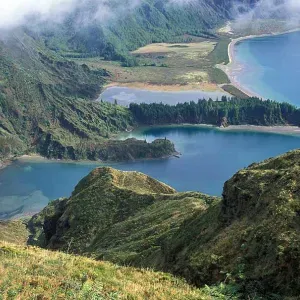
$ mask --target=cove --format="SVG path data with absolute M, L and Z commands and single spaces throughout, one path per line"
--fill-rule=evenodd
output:
M 209 127 L 193 126 L 171 126 L 165 127 L 142 128 L 131 133 L 125 134 L 120 138 L 134 137 L 150 140 L 166 137 L 174 142 L 177 150 L 182 153 L 182 157 L 166 159 L 109 164 L 111 166 L 121 170 L 136 170 L 147 174 L 170 185 L 180 191 L 199 191 L 213 195 L 221 195 L 224 182 L 230 178 L 235 172 L 254 162 L 258 162 L 267 158 L 278 155 L 292 149 L 300 148 L 300 135 L 288 135 L 247 131 L 225 131 Z M 0 171 L 0 219 L 7 219 L 12 217 L 29 215 L 37 212 L 47 205 L 48 201 L 56 198 L 69 196 L 77 183 L 93 169 L 100 165 L 95 163 L 70 163 L 55 161 L 49 161 L 18 160 L 6 168 Z
M 178 91 L 174 92 L 160 91 L 153 91 L 145 90 L 123 87 L 110 87 L 104 90 L 99 99 L 112 103 L 117 100 L 118 104 L 123 106 L 127 106 L 131 103 L 149 103 L 162 102 L 166 104 L 173 105 L 180 103 L 188 102 L 193 101 L 197 102 L 199 98 L 200 99 L 207 99 L 211 98 L 213 100 L 221 99 L 222 95 L 230 96 L 228 93 L 215 91 L 216 92 L 196 91 Z
M 282 102 L 285 101 L 295 105 L 300 106 L 300 89 L 299 85 L 300 67 L 300 32 L 294 32 L 285 34 L 253 38 L 240 41 L 235 44 L 232 52 L 234 62 L 229 73 L 239 85 L 247 90 L 264 98 Z

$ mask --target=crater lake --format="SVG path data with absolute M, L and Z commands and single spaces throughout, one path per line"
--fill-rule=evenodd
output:
M 258 37 L 240 41 L 235 44 L 232 51 L 233 59 L 233 63 L 232 68 L 229 72 L 234 79 L 234 81 L 246 90 L 267 99 L 275 100 L 281 102 L 285 101 L 295 105 L 300 106 L 300 88 L 299 84 L 300 70 L 300 31 L 277 35 Z
M 277 134 L 254 131 L 244 131 L 222 130 L 210 127 L 192 126 L 170 126 L 168 127 L 156 127 L 140 129 L 122 136 L 122 138 L 133 137 L 144 139 L 151 141 L 157 138 L 162 138 L 166 137 L 174 142 L 176 149 L 183 154 L 179 159 L 174 157 L 167 159 L 108 164 L 113 167 L 122 170 L 134 170 L 142 172 L 168 184 L 180 191 L 199 191 L 212 195 L 221 195 L 224 182 L 230 178 L 234 173 L 254 162 L 258 162 L 265 159 L 300 147 L 300 135 Z M 75 163 L 56 161 L 50 161 L 34 159 L 20 159 L 0 171 L 0 219 L 30 215 L 39 211 L 50 201 L 57 198 L 70 196 L 76 184 L 94 168 L 104 164 L 94 163 Z

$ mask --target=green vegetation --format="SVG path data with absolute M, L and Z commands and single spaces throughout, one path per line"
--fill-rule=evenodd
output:
M 112 300 L 121 299 L 132 299 L 136 300 L 151 299 L 158 299 L 165 300 L 169 299 L 188 300 L 196 299 L 211 300 L 210 291 L 196 289 L 189 286 L 182 280 L 165 273 L 155 272 L 144 269 L 138 269 L 127 267 L 122 267 L 105 262 L 98 262 L 84 257 L 76 256 L 29 247 L 18 246 L 0 241 L 0 299 L 108 299 Z
M 162 43 L 151 43 L 132 52 L 128 63 L 121 62 L 106 61 L 98 57 L 73 59 L 74 62 L 87 64 L 92 70 L 106 68 L 111 75 L 110 80 L 114 82 L 125 83 L 141 83 L 155 85 L 194 85 L 189 88 L 197 89 L 214 90 L 220 90 L 216 84 L 223 84 L 229 82 L 228 78 L 224 72 L 214 66 L 217 63 L 224 63 L 227 54 L 227 50 L 224 46 L 225 55 L 221 55 L 219 44 L 223 44 L 223 38 L 219 38 L 207 39 L 194 37 L 191 43 L 172 44 Z
M 29 232 L 27 229 L 27 221 L 19 220 L 14 220 L 12 221 L 0 221 L 0 241 L 4 241 L 20 245 L 26 245 L 28 238 Z
M 125 70 L 126 81 L 131 81 L 134 75 L 126 76 L 134 70 L 135 76 L 144 82 L 153 75 L 157 84 L 162 84 L 161 78 L 170 78 L 170 84 L 178 83 L 183 84 L 205 82 L 211 80 L 218 82 L 228 82 L 219 69 L 208 70 L 211 66 L 211 61 L 205 62 L 208 54 L 215 48 L 211 56 L 213 61 L 225 60 L 218 54 L 226 41 L 219 41 L 214 34 L 214 27 L 225 21 L 227 6 L 217 1 L 207 4 L 192 4 L 185 10 L 173 5 L 165 5 L 164 1 L 148 0 L 128 13 L 121 16 L 103 28 L 100 23 L 94 22 L 86 26 L 78 27 L 78 14 L 71 14 L 65 19 L 64 24 L 40 24 L 38 33 L 28 24 L 23 28 L 10 31 L 0 43 L 0 161 L 27 153 L 38 153 L 49 158 L 90 159 L 108 160 L 113 159 L 158 157 L 153 151 L 153 144 L 146 152 L 144 143 L 140 142 L 137 152 L 137 141 L 131 140 L 133 149 L 127 156 L 120 152 L 125 143 L 110 140 L 117 133 L 134 127 L 135 121 L 127 109 L 113 105 L 95 102 L 104 84 L 109 76 L 116 77 L 104 69 L 114 70 L 112 66 Z M 139 57 L 129 52 L 142 46 L 158 42 L 174 42 L 176 47 L 170 47 L 169 52 L 188 51 L 179 61 L 177 56 L 167 59 Z M 94 4 L 82 6 L 82 13 L 87 16 L 93 12 Z M 190 50 L 192 43 L 202 42 L 198 51 Z M 165 143 L 167 147 L 164 152 L 160 147 L 160 155 L 167 156 L 170 152 L 169 144 Z M 120 62 L 108 62 L 108 60 L 117 60 Z M 131 147 L 128 140 L 126 148 Z M 115 153 L 109 154 L 112 148 Z M 200 71 L 195 70 L 201 65 Z M 182 68 L 182 73 L 176 72 Z M 179 43 L 191 43 L 182 45 Z
M 264 101 L 260 99 L 256 98 L 239 99 L 235 98 L 230 99 L 223 95 L 221 101 L 203 100 L 199 100 L 198 103 L 193 102 L 181 104 L 177 104 L 176 106 L 172 106 L 160 103 L 146 104 L 130 104 L 130 110 L 137 121 L 141 124 L 155 125 L 184 123 L 199 124 L 207 124 L 220 125 L 224 122 L 230 125 L 241 125 L 245 124 L 270 126 L 277 125 L 294 125 L 299 126 L 300 114 L 300 110 L 288 103 L 280 103 L 268 100 Z
M 29 225 L 33 234 L 31 238 L 32 243 L 41 246 L 45 246 L 51 243 L 51 247 L 63 249 L 78 253 L 87 253 L 94 249 L 99 249 L 95 252 L 100 253 L 99 246 L 105 252 L 104 244 L 111 241 L 108 231 L 106 237 L 97 234 L 109 228 L 114 232 L 122 232 L 122 240 L 126 241 L 126 236 L 132 230 L 136 231 L 135 238 L 136 250 L 132 249 L 128 252 L 133 257 L 137 249 L 145 249 L 144 255 L 152 255 L 151 249 L 168 229 L 178 225 L 190 211 L 196 209 L 203 210 L 206 206 L 206 202 L 211 202 L 214 198 L 196 193 L 181 193 L 177 194 L 175 190 L 166 185 L 138 172 L 123 172 L 108 168 L 98 168 L 80 182 L 75 189 L 70 199 L 54 201 L 39 214 L 32 218 Z M 147 240 L 141 239 L 151 232 L 153 236 Z M 51 228 L 45 228 L 44 224 L 49 224 Z M 166 216 L 170 220 L 162 222 Z M 103 201 L 99 204 L 99 195 Z M 132 242 L 129 235 L 128 244 Z M 81 209 L 85 202 L 85 210 Z M 100 244 L 97 237 L 101 238 Z M 142 219 L 138 217 L 140 212 Z M 151 224 L 156 224 L 153 228 Z M 115 241 L 116 245 L 120 242 Z
M 107 73 L 104 69 L 92 70 L 85 64 L 78 64 L 66 60 L 44 47 L 40 41 L 34 39 L 25 33 L 21 32 L 6 43 L 0 44 L 0 77 L 1 81 L 0 96 L 0 159 L 8 158 L 26 153 L 36 152 L 48 158 L 70 159 L 113 160 L 148 158 L 156 158 L 160 156 L 167 156 L 175 151 L 173 145 L 169 142 L 148 144 L 143 141 L 130 140 L 126 141 L 111 141 L 112 136 L 117 133 L 132 128 L 135 124 L 131 114 L 126 108 L 106 103 L 91 101 L 98 96 L 104 83 Z
M 228 64 L 229 62 L 228 51 L 228 47 L 231 41 L 229 38 L 223 38 L 219 40 L 214 49 L 214 51 L 209 54 L 209 58 L 211 58 L 212 62 L 214 65 L 219 64 Z
M 88 26 L 78 27 L 78 19 L 83 16 L 77 13 L 70 14 L 62 26 L 53 26 L 44 28 L 41 35 L 46 45 L 51 49 L 61 53 L 65 53 L 70 57 L 72 51 L 77 58 L 79 53 L 84 57 L 100 56 L 107 60 L 120 60 L 127 63 L 129 55 L 128 51 L 131 51 L 148 44 L 153 43 L 166 42 L 177 43 L 190 41 L 193 36 L 208 38 L 214 37 L 213 29 L 227 20 L 227 11 L 230 7 L 230 3 L 224 3 L 217 0 L 205 3 L 202 2 L 189 4 L 184 10 L 181 5 L 173 5 L 162 0 L 144 0 L 136 7 L 127 13 L 122 13 L 118 14 L 119 2 L 115 1 L 108 3 L 118 16 L 103 26 L 99 23 L 93 22 Z M 87 16 L 94 13 L 95 6 L 92 2 L 82 8 L 83 14 Z M 120 5 L 124 5 L 122 1 Z
M 183 277 L 189 282 L 199 286 L 208 285 L 207 291 L 212 295 L 228 295 L 226 299 L 296 299 L 299 289 L 299 263 L 300 248 L 298 216 L 299 212 L 299 189 L 300 151 L 298 150 L 248 167 L 240 171 L 224 184 L 223 199 L 211 197 L 195 192 L 178 193 L 173 189 L 141 173 L 119 171 L 109 168 L 98 168 L 80 182 L 69 199 L 64 199 L 53 202 L 39 214 L 33 217 L 29 223 L 31 234 L 30 243 L 36 245 L 85 255 L 118 263 L 167 271 Z

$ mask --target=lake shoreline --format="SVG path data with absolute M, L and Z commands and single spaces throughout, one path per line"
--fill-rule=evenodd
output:
M 227 48 L 228 53 L 229 63 L 225 65 L 220 64 L 216 66 L 223 71 L 224 71 L 228 77 L 230 81 L 230 84 L 237 88 L 250 97 L 257 97 L 266 100 L 265 98 L 246 87 L 238 81 L 237 77 L 234 73 L 238 70 L 243 70 L 244 66 L 239 64 L 236 60 L 234 52 L 234 47 L 239 43 L 243 41 L 256 38 L 267 37 L 282 35 L 300 31 L 300 28 L 296 28 L 298 29 L 294 29 L 282 32 L 277 32 L 266 34 L 261 34 L 244 36 L 232 39 L 228 46 L 228 50 Z
M 111 82 L 106 84 L 103 88 L 102 93 L 107 89 L 113 87 L 122 87 L 135 89 L 147 91 L 162 92 L 179 92 L 188 91 L 211 92 L 224 92 L 220 87 L 220 86 L 214 83 L 206 82 L 201 83 L 177 84 L 172 85 L 168 84 L 153 84 L 145 82 L 127 82 L 129 83 L 121 82 Z
M 261 132 L 278 134 L 287 135 L 299 135 L 300 137 L 300 127 L 296 126 L 284 125 L 269 126 L 249 125 L 230 125 L 227 127 L 221 127 L 210 124 L 195 124 L 183 123 L 181 124 L 177 124 L 159 125 L 141 126 L 140 129 L 142 128 L 165 127 L 196 127 L 211 128 L 216 130 L 225 131 L 244 131 Z M 138 128 L 134 129 L 137 130 Z
M 198 124 L 183 123 L 179 124 L 152 125 L 138 127 L 134 128 L 133 132 L 137 130 L 142 129 L 158 127 L 196 127 L 211 128 L 216 130 L 225 131 L 246 131 L 272 133 L 276 134 L 287 135 L 295 135 L 300 136 L 300 127 L 294 126 L 284 125 L 270 126 L 248 125 L 230 125 L 227 127 L 220 127 L 210 124 Z M 121 163 L 125 163 L 129 161 L 103 161 L 81 160 L 59 159 L 47 158 L 35 153 L 31 154 L 26 154 L 3 161 L 0 164 L 0 171 L 10 165 L 15 161 L 22 161 L 26 162 L 30 161 L 35 162 L 56 163 L 60 163 L 91 164 L 98 164 L 99 167 L 110 164 L 111 165 Z M 136 159 L 133 161 L 142 161 L 157 160 L 174 158 L 178 158 L 181 154 L 181 153 L 177 151 L 169 155 L 159 158 Z M 131 132 L 122 132 L 115 136 L 120 136 Z
M 34 162 L 55 163 L 62 163 L 69 164 L 67 163 L 84 164 L 99 165 L 99 167 L 109 165 L 131 162 L 148 161 L 165 159 L 169 159 L 177 157 L 181 155 L 181 153 L 177 151 L 176 151 L 172 153 L 172 154 L 160 157 L 161 158 L 147 158 L 135 159 L 131 161 L 103 161 L 97 160 L 99 161 L 87 160 L 81 160 L 61 159 L 57 159 L 44 157 L 38 154 L 28 154 L 18 157 L 11 161 L 8 165 L 12 163 L 13 161 Z

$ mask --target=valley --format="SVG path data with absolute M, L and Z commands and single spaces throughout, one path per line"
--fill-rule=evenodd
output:
M 135 61 L 135 65 L 131 67 L 124 67 L 121 63 L 104 61 L 98 58 L 86 59 L 75 59 L 74 61 L 78 63 L 85 63 L 92 69 L 106 69 L 110 74 L 109 80 L 111 85 L 142 88 L 153 90 L 161 90 L 170 91 L 183 90 L 222 91 L 219 85 L 229 83 L 227 76 L 220 70 L 214 67 L 216 64 L 225 63 L 228 59 L 226 52 L 230 40 L 226 38 L 207 39 L 188 36 L 184 39 L 189 42 L 183 43 L 170 44 L 162 43 L 150 44 L 131 52 Z
M 36 299 L 41 300 L 77 299 L 96 300 L 167 300 L 171 299 L 196 300 L 297 300 L 300 294 L 299 190 L 300 148 L 300 116 L 298 79 L 300 32 L 273 35 L 299 28 L 300 4 L 291 0 L 143 0 L 25 1 L 11 0 L 0 7 L 0 300 Z
M 222 192 L 224 182 L 237 171 L 255 162 L 298 148 L 300 144 L 300 131 L 295 128 L 290 132 L 284 132 L 285 127 L 279 127 L 278 133 L 269 132 L 270 128 L 276 131 L 276 127 L 265 127 L 266 132 L 261 131 L 264 127 L 245 127 L 241 130 L 229 127 L 223 129 L 200 125 L 174 125 L 170 126 L 143 127 L 128 133 L 124 132 L 118 137 L 123 140 L 130 138 L 151 142 L 157 139 L 167 138 L 173 142 L 177 151 L 181 153 L 180 158 L 173 157 L 162 159 L 104 163 L 103 162 L 87 161 L 76 162 L 72 161 L 49 160 L 36 157 L 25 157 L 17 160 L 0 172 L 0 219 L 12 219 L 29 216 L 39 212 L 53 199 L 70 196 L 77 182 L 95 168 L 101 166 L 108 166 L 125 171 L 138 171 L 168 184 L 182 192 L 194 190 L 211 195 L 220 196 Z

